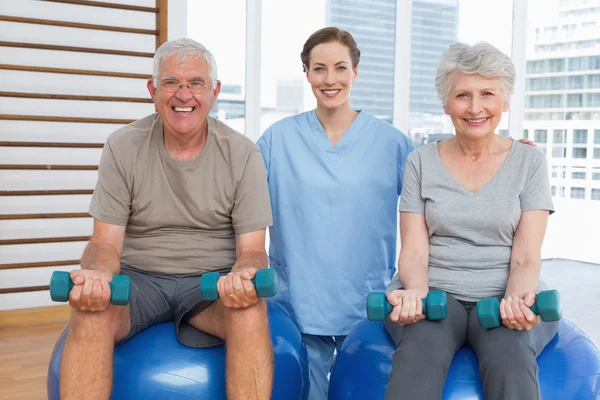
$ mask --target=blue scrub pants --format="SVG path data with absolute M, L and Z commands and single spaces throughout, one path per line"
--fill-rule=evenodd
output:
M 309 366 L 309 379 L 310 385 L 309 400 L 327 400 L 328 395 L 329 373 L 333 363 L 334 357 L 334 351 L 339 351 L 346 336 L 323 336 L 306 334 L 302 334 L 304 344 L 307 350 Z

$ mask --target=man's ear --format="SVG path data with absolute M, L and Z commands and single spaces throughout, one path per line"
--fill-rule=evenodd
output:
M 154 85 L 153 78 L 149 78 L 147 81 L 147 88 L 150 95 L 153 101 L 155 101 L 156 93 L 156 88 Z
M 217 79 L 216 84 L 214 89 L 212 89 L 212 96 L 211 109 L 217 99 L 218 96 L 220 92 L 221 86 L 221 81 Z

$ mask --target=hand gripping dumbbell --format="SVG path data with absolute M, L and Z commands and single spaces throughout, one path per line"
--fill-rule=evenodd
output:
M 536 296 L 536 300 L 531 309 L 533 313 L 540 316 L 543 321 L 547 322 L 560 320 L 562 312 L 560 305 L 560 296 L 557 290 L 540 291 Z M 478 301 L 476 307 L 477 314 L 479 322 L 482 327 L 487 329 L 499 327 L 502 323 L 499 307 L 500 303 L 496 296 Z
M 278 278 L 275 270 L 270 268 L 266 268 L 264 269 L 260 269 L 256 272 L 255 277 L 250 281 L 254 284 L 258 297 L 262 298 L 267 297 L 273 297 L 277 293 L 278 287 Z M 202 275 L 200 279 L 200 289 L 203 299 L 210 301 L 219 299 L 219 294 L 217 288 L 217 283 L 221 275 L 219 272 L 210 272 Z
M 50 293 L 52 301 L 63 302 L 68 302 L 70 293 L 74 286 L 74 284 L 71 280 L 69 272 L 59 271 L 53 271 L 50 282 Z M 114 305 L 127 305 L 129 301 L 131 292 L 130 277 L 123 275 L 114 275 L 109 285 L 111 291 L 110 296 L 110 303 Z
M 447 296 L 445 292 L 441 291 L 429 291 L 427 297 L 422 299 L 422 313 L 425 314 L 426 318 L 431 321 L 442 320 L 447 317 Z M 367 303 L 367 311 L 368 319 L 372 321 L 382 321 L 386 319 L 388 315 L 392 312 L 393 306 L 388 302 L 386 293 L 382 292 L 372 292 L 368 294 Z

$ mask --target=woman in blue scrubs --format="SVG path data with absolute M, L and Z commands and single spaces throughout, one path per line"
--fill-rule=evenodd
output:
M 395 271 L 397 232 L 397 203 L 401 191 L 406 157 L 416 146 L 408 137 L 389 124 L 361 110 L 354 110 L 349 102 L 352 86 L 357 79 L 360 52 L 354 39 L 348 32 L 330 26 L 316 32 L 306 41 L 301 56 L 303 67 L 317 101 L 317 109 L 278 121 L 265 131 L 257 143 L 262 150 L 267 172 L 274 219 L 270 232 L 270 266 L 276 269 L 280 280 L 280 290 L 275 300 L 287 310 L 298 325 L 308 352 L 310 372 L 310 400 L 327 400 L 328 376 L 334 354 L 352 328 L 366 316 L 366 297 L 370 291 L 384 291 Z

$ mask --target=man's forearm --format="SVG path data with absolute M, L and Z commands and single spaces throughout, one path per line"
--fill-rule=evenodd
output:
M 237 271 L 242 269 L 251 268 L 262 269 L 268 267 L 267 254 L 263 251 L 248 251 L 241 253 L 239 257 L 233 267 L 232 271 Z
M 116 275 L 120 273 L 120 256 L 112 245 L 103 243 L 98 243 L 90 242 L 87 246 L 83 254 L 81 261 L 82 269 L 99 270 Z

